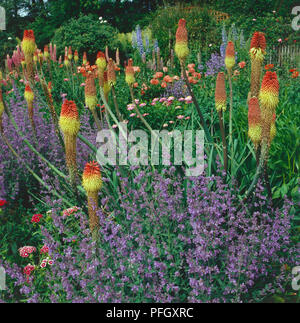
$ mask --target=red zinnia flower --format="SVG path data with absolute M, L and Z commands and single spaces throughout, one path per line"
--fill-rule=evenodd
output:
M 0 207 L 4 206 L 8 203 L 7 202 L 6 200 L 0 200 Z

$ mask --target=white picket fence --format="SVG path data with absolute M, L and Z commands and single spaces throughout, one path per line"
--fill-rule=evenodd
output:
M 291 68 L 298 67 L 300 67 L 300 46 L 296 44 L 292 44 L 294 45 L 284 45 L 277 47 L 274 46 L 268 55 L 268 64 L 273 64 L 279 66 L 290 65 Z

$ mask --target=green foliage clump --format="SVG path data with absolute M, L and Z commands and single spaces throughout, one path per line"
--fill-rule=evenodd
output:
M 87 52 L 89 58 L 93 57 L 95 60 L 95 56 L 99 50 L 103 51 L 108 44 L 111 50 L 118 48 L 118 41 L 117 39 L 118 31 L 107 23 L 101 23 L 98 18 L 91 15 L 85 16 L 81 15 L 78 19 L 73 18 L 61 27 L 57 29 L 52 40 L 57 46 L 57 50 L 59 55 L 63 54 L 65 46 L 72 46 L 73 50 L 78 50 L 79 54 L 82 55 L 84 51 Z

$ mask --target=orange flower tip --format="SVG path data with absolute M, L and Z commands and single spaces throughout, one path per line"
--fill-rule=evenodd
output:
M 34 100 L 34 94 L 29 84 L 28 83 L 25 87 L 25 91 L 24 96 L 25 99 L 28 104 L 32 104 L 32 103 Z
M 187 57 L 189 55 L 188 40 L 188 35 L 186 27 L 186 23 L 185 19 L 180 19 L 178 24 L 178 28 L 176 34 L 175 52 L 180 61 L 184 61 Z
M 225 61 L 225 65 L 228 70 L 231 70 L 235 64 L 235 52 L 234 43 L 231 41 L 229 41 L 226 48 Z
M 262 107 L 270 109 L 275 111 L 279 101 L 279 83 L 278 81 L 276 72 L 267 71 L 263 79 L 260 92 L 259 95 L 259 99 L 261 103 Z
M 264 33 L 260 32 L 255 32 L 252 37 L 250 46 L 251 50 L 252 48 L 261 49 L 263 52 L 266 48 L 266 42 Z
M 102 178 L 99 165 L 97 162 L 93 161 L 91 162 L 86 164 L 83 174 L 82 179 L 82 184 L 87 193 L 92 192 L 98 192 L 101 190 L 102 186 Z
M 65 100 L 62 106 L 59 122 L 60 127 L 63 132 L 65 135 L 67 134 L 71 135 L 76 136 L 79 131 L 80 125 L 79 117 L 77 107 L 74 101 L 71 101 Z

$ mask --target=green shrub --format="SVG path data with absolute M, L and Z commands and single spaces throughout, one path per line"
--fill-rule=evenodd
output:
M 72 46 L 73 50 L 77 50 L 81 56 L 85 50 L 86 51 L 91 62 L 94 62 L 95 56 L 100 49 L 102 52 L 107 44 L 112 51 L 118 47 L 118 41 L 117 39 L 118 31 L 107 23 L 101 23 L 98 18 L 91 15 L 87 16 L 82 15 L 77 19 L 73 18 L 64 25 L 58 29 L 56 31 L 52 40 L 57 46 L 58 55 L 63 54 L 65 46 Z

